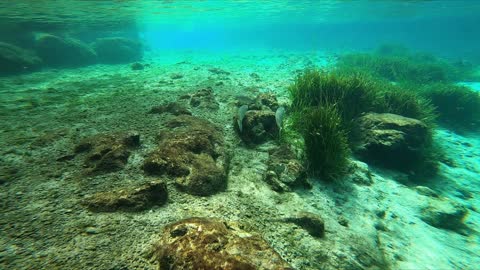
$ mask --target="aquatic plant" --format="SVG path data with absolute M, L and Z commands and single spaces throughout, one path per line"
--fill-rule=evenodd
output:
M 453 128 L 462 129 L 472 129 L 480 127 L 480 94 L 467 87 L 445 83 L 437 83 L 422 87 L 420 90 L 421 95 L 430 100 L 434 106 L 440 122 Z
M 427 83 L 457 81 L 472 78 L 473 70 L 473 66 L 469 65 L 465 65 L 453 64 L 428 53 L 411 52 L 405 47 L 389 45 L 380 46 L 374 53 L 350 53 L 340 56 L 337 63 L 337 68 L 345 72 L 360 71 L 384 78 L 391 81 L 400 82 Z
M 248 105 L 243 105 L 238 109 L 237 114 L 237 122 L 240 133 L 241 132 L 243 131 L 243 120 L 247 111 L 248 111 Z
M 288 89 L 292 100 L 292 111 L 299 111 L 306 107 L 315 106 L 336 105 L 338 111 L 346 125 L 348 126 L 350 121 L 359 116 L 361 113 L 374 110 L 375 102 L 378 98 L 377 82 L 371 79 L 366 75 L 362 73 L 344 74 L 345 73 L 321 71 L 314 69 L 309 69 L 304 71 Z
M 307 158 L 307 168 L 310 173 L 323 179 L 330 180 L 334 179 L 342 175 L 346 171 L 348 164 L 348 157 L 350 153 L 348 142 L 347 134 L 342 125 L 342 119 L 335 105 L 331 104 L 323 104 L 325 105 L 305 108 L 301 111 L 296 113 L 292 118 L 294 127 L 302 134 L 305 146 L 305 154 Z

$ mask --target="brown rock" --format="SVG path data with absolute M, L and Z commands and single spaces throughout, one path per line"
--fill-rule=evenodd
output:
M 190 105 L 195 108 L 207 109 L 212 110 L 217 110 L 219 109 L 219 105 L 217 101 L 213 92 L 212 88 L 208 87 L 209 88 L 202 89 L 192 95 L 191 96 L 190 101 Z
M 173 119 L 166 123 L 166 126 L 175 130 L 171 132 L 165 132 L 160 137 L 158 147 L 145 160 L 143 168 L 147 173 L 154 175 L 167 175 L 175 178 L 175 182 L 181 190 L 191 194 L 205 196 L 210 195 L 222 190 L 226 187 L 228 161 L 221 132 L 210 122 L 196 117 L 183 115 Z
M 154 114 L 158 114 L 169 113 L 176 116 L 185 114 L 186 115 L 191 115 L 191 113 L 187 108 L 176 102 L 172 102 L 168 103 L 153 107 L 152 108 L 149 112 L 149 113 Z
M 126 165 L 130 154 L 130 150 L 140 145 L 140 136 L 134 132 L 129 133 L 105 134 L 96 135 L 82 140 L 79 144 L 77 144 L 74 150 L 75 154 L 80 154 L 86 152 L 85 165 L 87 173 L 105 173 L 120 170 Z
M 268 163 L 268 170 L 265 179 L 266 182 L 271 185 L 272 189 L 279 192 L 291 191 L 294 187 L 310 187 L 306 179 L 306 171 L 303 165 L 297 158 L 294 152 L 286 145 L 283 145 L 271 151 Z
M 165 183 L 159 181 L 155 182 L 150 182 L 134 189 L 121 189 L 109 192 L 101 192 L 85 198 L 82 203 L 84 205 L 92 211 L 99 212 L 111 212 L 120 210 L 127 211 L 141 211 L 149 208 L 155 205 L 162 205 L 167 202 L 168 195 L 166 185 Z
M 245 142 L 251 144 L 257 144 L 262 143 L 277 136 L 278 136 L 278 128 L 276 124 L 275 112 L 268 110 L 248 110 L 245 115 L 242 122 L 242 132 L 239 128 L 237 122 L 237 116 L 234 117 L 234 125 L 241 139 Z
M 160 269 L 207 270 L 227 270 L 240 269 L 244 270 L 255 269 L 268 269 L 283 270 L 292 269 L 262 238 L 255 234 L 249 233 L 239 229 L 236 225 L 218 220 L 202 218 L 190 218 L 166 226 L 160 239 L 155 245 L 152 252 L 153 257 L 158 264 Z

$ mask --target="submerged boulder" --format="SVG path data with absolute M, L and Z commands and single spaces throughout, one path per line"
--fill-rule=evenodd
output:
M 108 192 L 101 192 L 84 198 L 82 204 L 84 205 L 92 211 L 97 212 L 112 212 L 120 210 L 125 211 L 140 211 L 145 210 L 155 205 L 163 205 L 167 200 L 168 196 L 166 184 L 157 180 L 156 182 L 150 182 L 133 189 L 120 189 Z
M 142 59 L 143 55 L 143 51 L 141 43 L 135 40 L 130 39 L 122 37 L 110 37 L 106 38 L 99 38 L 93 43 L 93 47 L 101 63 L 115 64 L 120 63 L 126 63 L 138 61 Z
M 430 225 L 438 228 L 450 230 L 459 232 L 463 233 L 466 228 L 464 221 L 468 214 L 468 209 L 464 206 L 460 204 L 445 198 L 440 199 L 431 199 L 426 207 L 422 208 L 421 213 L 421 219 Z
M 357 118 L 353 133 L 355 137 L 356 143 L 353 151 L 363 159 L 390 168 L 409 172 L 416 166 L 423 161 L 423 150 L 429 140 L 429 130 L 426 124 L 419 120 L 398 115 L 386 113 L 369 113 Z
M 242 127 L 241 131 L 238 124 L 239 120 L 237 114 L 234 118 L 234 126 L 241 139 L 245 142 L 249 144 L 257 144 L 262 143 L 277 136 L 279 131 L 276 123 L 275 112 L 268 110 L 248 110 L 243 119 L 240 120 Z
M 192 108 L 196 108 L 214 110 L 218 110 L 219 108 L 219 104 L 216 100 L 213 90 L 209 87 L 200 90 L 190 96 L 190 105 Z
M 213 270 L 217 269 L 227 270 L 242 269 L 244 270 L 265 269 L 285 270 L 292 269 L 259 235 L 243 231 L 236 224 L 209 218 L 189 218 L 166 226 L 161 237 L 152 250 L 152 256 L 158 264 L 160 269 L 175 269 L 194 270 L 209 269 Z
M 64 38 L 49 34 L 40 34 L 36 39 L 36 50 L 39 55 L 48 66 L 57 67 L 73 67 L 89 65 L 95 63 L 97 60 L 97 55 L 88 45 L 79 40 L 71 38 Z
M 166 175 L 174 178 L 176 184 L 179 189 L 190 194 L 202 196 L 207 196 L 213 194 L 226 188 L 227 178 L 227 167 L 228 159 L 225 151 L 223 137 L 219 129 L 208 121 L 193 116 L 185 115 L 180 115 L 166 123 L 167 127 L 174 131 L 162 133 L 159 137 L 158 147 L 146 157 L 143 168 L 148 174 L 157 175 Z
M 41 67 L 42 62 L 40 58 L 36 56 L 33 52 L 29 51 L 8 43 L 0 42 L 0 75 L 8 75 L 28 71 L 32 71 L 37 69 Z
M 265 181 L 270 185 L 273 190 L 280 192 L 290 191 L 294 188 L 299 187 L 310 187 L 306 179 L 306 170 L 302 164 L 297 158 L 294 152 L 286 145 L 283 145 L 273 150 L 269 153 L 270 155 L 267 165 L 268 165 L 268 170 L 265 177 Z
M 80 154 L 85 153 L 85 165 L 87 174 L 98 174 L 111 172 L 123 169 L 127 162 L 131 149 L 140 145 L 140 136 L 134 132 L 129 133 L 109 134 L 101 134 L 81 140 L 76 146 L 74 150 L 76 154 Z

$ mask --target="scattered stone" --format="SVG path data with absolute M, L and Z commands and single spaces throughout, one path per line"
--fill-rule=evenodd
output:
M 416 186 L 415 189 L 419 194 L 430 197 L 436 198 L 440 197 L 439 196 L 436 192 L 429 188 L 425 186 Z
M 217 67 L 208 69 L 208 71 L 217 75 L 230 75 L 231 73 L 219 68 L 215 68 Z
M 421 219 L 432 226 L 443 229 L 446 229 L 458 232 L 464 231 L 466 227 L 464 220 L 468 214 L 468 209 L 460 204 L 445 198 L 441 199 L 433 199 L 429 201 L 428 206 L 421 210 Z
M 176 102 L 171 102 L 157 106 L 152 107 L 152 108 L 149 112 L 149 113 L 154 114 L 158 114 L 169 113 L 176 116 L 181 115 L 190 115 L 192 114 L 187 108 L 180 104 Z
M 388 231 L 388 229 L 384 223 L 380 221 L 379 221 L 377 222 L 376 222 L 374 226 L 376 230 L 383 231 Z
M 384 210 L 379 210 L 376 212 L 376 216 L 383 219 L 383 217 L 384 219 L 386 215 L 386 211 Z
M 251 144 L 259 144 L 271 139 L 278 137 L 278 128 L 276 123 L 275 114 L 273 111 L 267 110 L 262 111 L 260 110 L 248 110 L 245 115 L 242 122 L 242 130 L 240 133 L 239 127 L 237 123 L 237 116 L 234 117 L 234 126 L 241 139 L 245 142 Z
M 190 104 L 192 107 L 205 109 L 212 110 L 218 110 L 219 108 L 219 103 L 217 102 L 214 94 L 212 88 L 208 87 L 209 88 L 202 89 L 190 96 Z
M 346 227 L 350 226 L 349 225 L 349 223 L 347 219 L 343 216 L 339 216 L 338 219 L 338 223 L 343 226 Z
M 138 62 L 136 62 L 131 65 L 131 69 L 136 71 L 140 70 L 144 70 L 145 66 L 142 64 Z
M 367 164 L 363 162 L 355 160 L 351 160 L 349 163 L 350 169 L 349 167 L 349 172 L 345 177 L 344 182 L 349 181 L 359 185 L 369 186 L 373 184 L 373 175 L 369 168 Z
M 189 218 L 166 226 L 160 239 L 154 246 L 152 250 L 152 257 L 158 264 L 160 269 L 182 269 L 186 270 L 207 269 L 221 269 L 226 270 L 243 269 L 247 270 L 262 269 L 289 270 L 293 269 L 258 235 L 244 231 L 235 224 L 219 220 L 208 218 Z
M 325 225 L 323 220 L 320 216 L 313 213 L 307 212 L 300 212 L 294 217 L 286 218 L 285 220 L 286 222 L 290 222 L 295 224 L 306 230 L 311 236 L 320 238 L 324 237 L 325 233 Z
M 393 169 L 409 172 L 419 164 L 423 159 L 422 147 L 425 145 L 428 139 L 428 127 L 422 122 L 418 120 L 388 113 L 381 114 L 375 113 L 369 113 L 356 119 L 356 124 L 353 133 L 357 141 L 354 151 L 363 159 Z
M 82 203 L 84 205 L 92 211 L 97 212 L 112 212 L 121 210 L 122 211 L 140 211 L 148 209 L 155 205 L 162 205 L 166 203 L 168 196 L 166 184 L 160 181 L 150 182 L 134 189 L 121 189 L 109 192 L 101 192 L 85 198 Z
M 157 149 L 152 152 L 145 160 L 143 167 L 146 173 L 154 175 L 167 175 L 175 178 L 175 181 L 179 189 L 190 194 L 202 196 L 207 196 L 225 189 L 227 181 L 227 172 L 228 158 L 225 151 L 223 137 L 219 129 L 208 121 L 196 117 L 185 115 L 181 115 L 167 122 L 166 126 L 173 131 L 164 133 L 160 136 Z
M 283 145 L 271 151 L 269 160 L 267 164 L 268 169 L 265 180 L 275 191 L 280 192 L 292 191 L 292 188 L 301 187 L 305 187 L 309 188 L 311 187 L 307 181 L 306 176 L 306 171 L 303 165 L 296 157 L 295 153 L 287 145 Z
M 97 56 L 94 50 L 86 44 L 79 40 L 71 38 L 64 38 L 49 34 L 41 34 L 37 36 L 36 43 L 36 51 L 46 64 L 53 67 L 73 67 L 89 65 L 95 63 L 97 60 Z
M 171 74 L 170 77 L 170 78 L 174 80 L 183 78 L 184 76 L 182 74 L 178 73 L 173 73 L 175 74 Z
M 109 37 L 107 38 L 99 38 L 93 43 L 93 47 L 98 56 L 99 61 L 103 63 L 115 64 L 118 63 L 127 63 L 141 60 L 143 56 L 143 52 L 141 43 L 135 40 L 130 39 L 121 37 Z
M 251 73 L 250 76 L 252 78 L 256 81 L 260 81 L 261 80 L 260 76 L 256 73 Z
M 34 54 L 34 53 L 11 44 L 0 42 L 0 75 L 7 75 L 19 73 L 29 71 L 33 71 L 39 68 L 42 64 L 42 60 Z
M 98 173 L 107 173 L 123 169 L 127 162 L 130 154 L 130 150 L 140 145 L 140 135 L 134 131 L 129 133 L 107 134 L 100 134 L 84 139 L 79 143 L 76 146 L 74 150 L 75 154 L 86 153 L 85 164 L 87 174 Z

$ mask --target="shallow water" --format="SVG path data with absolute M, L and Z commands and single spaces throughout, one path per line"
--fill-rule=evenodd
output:
M 441 154 L 435 161 L 439 172 L 431 175 L 393 168 L 361 156 L 351 141 L 347 172 L 331 181 L 312 173 L 305 142 L 307 135 L 296 133 L 291 86 L 305 69 L 339 70 L 344 54 L 364 53 L 380 58 L 379 47 L 390 50 L 387 54 L 415 71 L 403 76 L 394 64 L 385 70 L 368 70 L 378 83 L 406 84 L 423 99 L 423 87 L 440 83 L 464 86 L 478 98 L 480 79 L 480 3 L 474 1 L 270 1 L 20 1 L 0 3 L 0 269 L 204 269 L 342 269 L 477 269 L 480 264 L 480 197 L 480 136 L 478 119 L 471 119 L 465 98 L 449 107 L 463 119 L 449 119 L 449 114 L 441 115 L 443 103 L 434 103 L 437 119 L 432 125 L 431 139 Z M 351 121 L 358 124 L 365 114 L 391 112 L 372 107 Z M 380 159 L 403 160 L 393 150 Z M 287 109 L 283 120 L 274 119 L 278 107 Z M 422 78 L 425 66 L 439 68 Z M 410 114 L 399 120 L 420 124 Z M 239 115 L 241 105 L 248 105 L 249 111 Z M 179 248 L 180 242 L 187 238 L 187 247 Z

